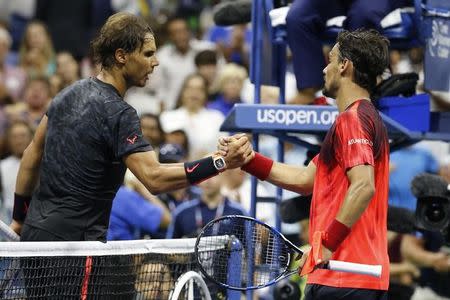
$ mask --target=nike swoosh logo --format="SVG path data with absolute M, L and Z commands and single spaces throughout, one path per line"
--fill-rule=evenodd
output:
M 200 164 L 201 163 L 197 163 L 197 164 L 190 168 L 188 168 L 190 167 L 186 168 L 187 173 L 192 173 Z

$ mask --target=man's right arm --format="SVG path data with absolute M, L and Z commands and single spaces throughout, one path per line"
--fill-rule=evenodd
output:
M 33 192 L 36 186 L 38 178 L 40 165 L 44 150 L 45 138 L 47 127 L 47 116 L 44 116 L 39 125 L 34 136 L 32 141 L 26 149 L 21 160 L 20 166 L 17 177 L 15 190 L 16 194 L 25 195 L 31 195 Z
M 282 188 L 304 195 L 308 195 L 312 193 L 314 184 L 314 180 L 316 172 L 316 167 L 312 160 L 307 167 L 294 166 L 283 163 L 278 162 L 274 162 L 269 174 L 266 180 L 275 185 Z
M 138 152 L 130 154 L 124 157 L 124 161 L 126 165 L 145 187 L 153 194 L 157 194 L 178 189 L 197 183 L 210 177 L 218 174 L 211 162 L 211 157 L 193 162 L 184 164 L 180 163 L 168 164 L 160 164 L 157 159 L 154 151 L 147 151 L 143 152 Z M 225 159 L 228 168 L 234 168 L 239 167 L 249 162 L 253 157 L 253 152 L 250 144 L 247 138 L 243 137 L 230 144 L 231 150 Z
M 48 119 L 46 114 L 42 119 L 36 131 L 32 141 L 24 152 L 20 165 L 16 181 L 15 197 L 21 199 L 26 198 L 30 198 L 36 186 L 38 179 L 40 166 L 44 150 L 46 130 L 47 130 L 47 123 Z M 10 227 L 19 234 L 20 232 L 24 217 L 13 217 L 13 220 Z M 22 207 L 24 203 L 18 203 L 17 198 L 15 201 L 15 211 L 18 210 L 21 214 L 25 209 L 24 215 L 26 215 L 26 207 Z

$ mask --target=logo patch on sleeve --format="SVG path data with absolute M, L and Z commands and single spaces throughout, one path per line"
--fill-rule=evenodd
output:
M 126 139 L 127 143 L 132 145 L 135 144 L 136 140 L 137 142 L 138 136 L 138 135 L 134 134 L 136 135 L 134 135 L 131 137 L 129 137 Z

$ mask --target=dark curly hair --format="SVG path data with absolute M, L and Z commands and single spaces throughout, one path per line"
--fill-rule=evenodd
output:
M 376 85 L 377 76 L 382 74 L 384 70 L 388 67 L 389 61 L 389 54 L 388 50 L 389 46 L 389 40 L 374 29 L 369 30 L 359 29 L 351 32 L 345 30 L 339 33 L 337 40 L 337 42 L 340 54 L 339 61 L 346 59 L 350 60 L 353 64 L 354 68 L 354 82 L 372 93 Z
M 115 51 L 120 48 L 130 53 L 141 47 L 142 47 L 146 35 L 150 33 L 154 37 L 154 33 L 148 23 L 142 18 L 129 13 L 122 12 L 111 15 L 101 29 L 98 35 L 91 43 L 91 48 L 93 56 L 95 62 L 101 64 L 102 67 L 108 69 L 115 65 Z

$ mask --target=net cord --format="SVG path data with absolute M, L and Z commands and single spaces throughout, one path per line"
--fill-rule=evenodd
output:
M 82 241 L 72 242 L 68 241 L 60 242 L 4 242 L 0 243 L 0 257 L 21 257 L 58 256 L 93 256 L 116 255 L 131 255 L 136 254 L 159 253 L 165 254 L 178 253 L 182 254 L 193 253 L 196 240 L 194 237 L 189 239 L 174 239 L 170 240 L 166 239 L 139 240 L 121 241 L 109 241 L 105 243 L 97 241 Z M 215 244 L 203 251 L 212 251 L 216 249 L 223 249 L 225 236 L 222 241 Z

